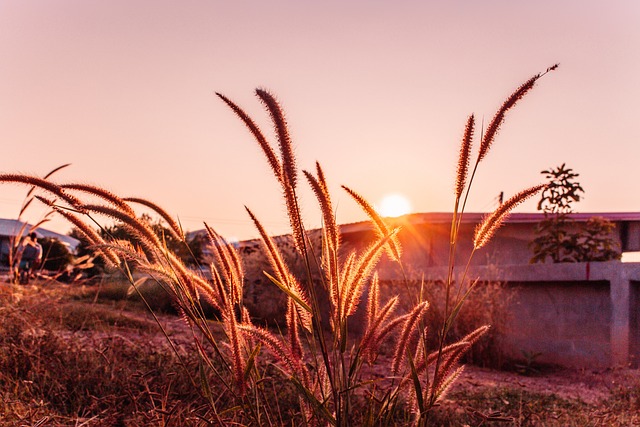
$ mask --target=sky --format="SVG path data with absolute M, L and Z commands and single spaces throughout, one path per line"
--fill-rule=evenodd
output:
M 467 210 L 477 212 L 495 209 L 499 192 L 508 196 L 544 180 L 539 171 L 565 163 L 579 173 L 586 197 L 574 208 L 580 212 L 640 212 L 636 170 L 640 156 L 640 1 L 600 1 L 591 0 L 518 2 L 505 0 L 467 1 L 283 1 L 49 0 L 0 0 L 0 173 L 23 173 L 42 176 L 61 164 L 72 164 L 52 177 L 58 183 L 78 182 L 98 185 L 122 196 L 147 197 L 178 217 L 186 230 L 201 229 L 203 221 L 231 240 L 257 236 L 243 206 L 249 207 L 273 235 L 289 232 L 279 188 L 252 136 L 234 114 L 214 95 L 219 91 L 240 105 L 270 134 L 268 116 L 253 92 L 261 87 L 275 94 L 286 112 L 300 169 L 312 170 L 318 160 L 325 171 L 340 224 L 363 220 L 365 216 L 339 185 L 347 185 L 375 204 L 392 192 L 409 198 L 414 212 L 440 212 L 452 210 L 454 176 L 459 144 L 468 114 L 475 113 L 479 123 L 488 122 L 507 96 L 529 77 L 558 62 L 560 67 L 540 80 L 534 89 L 509 115 L 477 176 Z M 0 218 L 15 218 L 28 188 L 0 183 Z M 320 225 L 320 215 L 310 191 L 300 191 L 308 228 Z M 71 228 L 59 218 L 46 227 L 63 233 Z M 33 206 L 24 217 L 34 222 L 42 213 L 42 208 Z M 535 211 L 535 201 L 523 205 L 519 211 Z

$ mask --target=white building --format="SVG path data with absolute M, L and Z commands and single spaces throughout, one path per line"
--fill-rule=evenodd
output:
M 40 227 L 34 230 L 32 225 L 18 220 L 10 219 L 0 219 L 0 265 L 4 265 L 8 257 L 12 239 L 19 238 L 27 235 L 33 230 L 39 238 L 55 238 L 67 246 L 70 252 L 74 253 L 80 241 L 72 237 L 54 232 Z

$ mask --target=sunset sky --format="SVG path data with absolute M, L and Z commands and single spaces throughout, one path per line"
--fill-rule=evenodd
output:
M 416 212 L 451 211 L 457 150 L 467 116 L 472 113 L 487 123 L 502 102 L 519 84 L 558 61 L 561 68 L 541 79 L 535 89 L 511 112 L 480 171 L 468 211 L 491 211 L 501 190 L 507 196 L 542 181 L 540 170 L 566 163 L 577 171 L 587 195 L 576 207 L 579 212 L 639 211 L 640 113 L 640 1 L 514 1 L 270 1 L 0 0 L 0 173 L 18 172 L 42 175 L 61 164 L 73 163 L 54 177 L 56 181 L 98 184 L 120 195 L 149 198 L 179 217 L 187 231 L 202 228 L 203 220 L 228 238 L 242 239 L 256 236 L 243 207 L 250 207 L 274 235 L 288 231 L 279 189 L 251 135 L 214 93 L 221 92 L 239 104 L 269 131 L 268 119 L 252 92 L 257 86 L 274 92 L 285 108 L 301 169 L 312 169 L 317 159 L 326 170 L 340 224 L 365 218 L 340 185 L 345 184 L 375 203 L 391 192 L 406 195 Z M 0 185 L 0 218 L 15 218 L 27 188 Z M 301 193 L 309 228 L 321 222 L 311 193 Z M 64 233 L 70 228 L 59 219 L 47 227 Z M 535 211 L 534 202 L 524 205 L 519 211 Z M 35 208 L 28 220 L 42 214 Z

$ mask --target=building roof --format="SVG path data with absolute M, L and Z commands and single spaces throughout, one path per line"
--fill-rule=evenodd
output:
M 23 229 L 22 234 L 27 234 L 32 230 L 32 225 L 18 220 L 10 219 L 0 219 L 0 236 L 13 237 L 17 236 Z M 57 233 L 40 227 L 35 230 L 36 235 L 40 238 L 55 238 L 68 245 L 70 250 L 74 252 L 80 241 L 72 237 Z
M 423 224 L 447 224 L 451 222 L 452 217 L 452 213 L 448 212 L 434 212 L 430 213 L 414 213 L 395 218 L 385 218 L 391 226 L 400 226 L 406 224 L 418 225 Z M 593 217 L 601 217 L 609 220 L 613 222 L 640 222 L 640 212 L 599 212 L 595 213 L 573 213 L 568 216 L 573 220 L 580 222 L 584 222 Z M 540 212 L 533 213 L 513 213 L 506 219 L 505 223 L 536 223 L 544 219 L 544 214 Z M 370 230 L 373 227 L 370 221 L 363 221 L 359 222 L 340 225 L 341 233 L 351 233 Z M 461 223 L 474 224 L 481 222 L 484 217 L 488 213 L 479 213 L 466 213 L 462 216 Z
M 427 224 L 450 224 L 452 217 L 452 213 L 448 212 L 432 212 L 428 213 L 414 213 L 395 218 L 384 218 L 390 226 L 414 225 Z M 601 217 L 609 220 L 613 222 L 636 222 L 640 223 L 640 212 L 593 212 L 589 213 L 573 213 L 569 215 L 570 219 L 580 222 L 585 222 L 591 218 L 596 217 Z M 538 212 L 531 213 L 511 213 L 504 223 L 517 224 L 534 224 L 544 219 L 544 213 Z M 370 231 L 374 228 L 370 220 L 338 225 L 342 234 Z M 461 222 L 468 224 L 478 224 L 488 213 L 471 212 L 463 215 Z M 260 242 L 261 238 L 252 238 L 238 243 L 242 245 Z M 187 234 L 187 240 L 198 234 L 207 233 L 204 229 L 191 232 Z

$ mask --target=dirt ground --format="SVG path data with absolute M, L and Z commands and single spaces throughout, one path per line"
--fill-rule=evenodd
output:
M 557 369 L 532 376 L 525 376 L 517 373 L 485 369 L 472 366 L 467 366 L 464 373 L 454 386 L 454 390 L 462 388 L 473 391 L 474 389 L 507 386 L 512 388 L 516 387 L 528 392 L 546 394 L 553 394 L 565 399 L 579 400 L 589 404 L 596 404 L 606 398 L 617 388 L 637 384 L 640 379 L 640 370 L 623 368 L 615 369 L 591 370 Z

